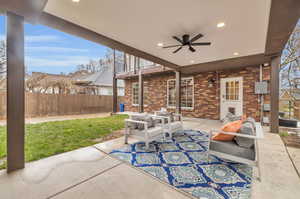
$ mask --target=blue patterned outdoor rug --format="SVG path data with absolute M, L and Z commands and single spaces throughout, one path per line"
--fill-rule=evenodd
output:
M 210 156 L 210 161 L 208 161 L 206 152 L 208 144 L 208 134 L 204 132 L 188 130 L 173 134 L 173 139 L 159 140 L 150 144 L 150 149 L 146 152 L 144 143 L 139 142 L 111 152 L 111 155 L 129 163 L 138 168 L 181 190 L 191 194 L 197 198 L 206 199 L 246 199 L 250 198 L 251 192 L 252 168 L 246 165 L 227 161 L 214 156 Z

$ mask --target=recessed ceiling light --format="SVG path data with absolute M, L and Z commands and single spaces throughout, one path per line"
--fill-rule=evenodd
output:
M 162 47 L 163 47 L 163 43 L 158 43 L 157 46 Z
M 74 2 L 78 3 L 80 0 L 71 0 Z
M 236 56 L 240 54 L 238 52 L 234 52 L 234 53 L 232 54 Z
M 218 26 L 216 27 L 221 28 L 225 26 L 225 23 L 223 22 L 221 22 L 216 25 Z
M 192 64 L 196 62 L 193 60 L 190 61 L 191 65 Z

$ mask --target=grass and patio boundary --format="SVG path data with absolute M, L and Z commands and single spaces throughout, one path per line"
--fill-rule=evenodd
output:
M 57 154 L 96 144 L 100 138 L 107 136 L 113 132 L 124 128 L 124 119 L 129 117 L 126 115 L 114 115 L 114 116 L 99 118 L 81 119 L 60 121 L 39 123 L 40 124 L 27 124 L 25 127 L 25 161 L 28 162 L 48 157 Z M 6 156 L 6 126 L 0 126 L 0 159 L 4 159 Z M 2 161 L 0 164 L 0 169 L 6 168 L 6 162 Z

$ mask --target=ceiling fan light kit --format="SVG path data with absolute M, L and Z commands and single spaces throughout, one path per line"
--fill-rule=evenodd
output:
M 175 45 L 165 46 L 162 48 L 170 48 L 179 47 L 172 53 L 176 53 L 181 50 L 184 46 L 188 46 L 190 51 L 192 52 L 196 52 L 196 49 L 192 47 L 197 46 L 204 46 L 211 45 L 211 42 L 194 42 L 197 40 L 203 37 L 203 36 L 201 33 L 195 36 L 191 39 L 190 40 L 190 35 L 186 34 L 183 35 L 181 40 L 179 37 L 175 36 L 171 37 L 174 39 L 181 44 Z

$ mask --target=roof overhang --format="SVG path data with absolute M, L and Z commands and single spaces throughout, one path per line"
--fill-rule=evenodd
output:
M 6 11 L 12 12 L 16 14 L 24 17 L 28 22 L 35 23 L 37 22 L 39 17 L 43 11 L 44 8 L 48 0 L 0 0 L 0 8 L 2 12 L 8 12 Z
M 83 1 L 77 4 L 72 3 L 71 0 L 50 0 L 44 11 L 62 19 L 93 31 L 103 38 L 98 42 L 110 47 L 127 52 L 136 56 L 141 57 L 185 73 L 199 72 L 213 70 L 227 69 L 260 64 L 270 61 L 270 57 L 280 54 L 284 47 L 300 16 L 300 0 L 257 0 L 247 1 L 233 0 L 229 2 L 225 0 L 216 1 L 188 0 L 189 9 L 181 9 L 187 5 L 187 1 L 175 0 L 167 0 L 163 1 L 157 0 L 149 1 L 145 0 L 133 1 L 103 0 L 104 1 L 91 0 L 87 2 Z M 212 41 L 212 46 L 199 48 L 199 53 L 193 54 L 187 50 L 175 55 L 169 51 L 156 46 L 157 42 L 175 43 L 170 36 L 188 33 L 194 34 L 199 32 L 203 33 L 205 36 L 202 40 Z M 218 30 L 215 25 L 219 20 L 224 20 L 226 24 L 225 30 Z M 239 52 L 239 56 L 234 56 L 235 49 Z M 196 64 L 190 65 L 189 60 L 193 60 Z M 65 23 L 61 29 L 68 29 Z
M 230 3 L 224 0 L 220 1 L 189 0 L 190 9 L 188 9 L 191 16 L 181 12 L 176 12 L 176 16 L 182 17 L 185 19 L 192 18 L 191 23 L 174 18 L 174 9 L 181 9 L 181 3 L 186 1 L 177 0 L 173 1 L 167 0 L 162 2 L 157 0 L 149 1 L 145 0 L 127 1 L 107 0 L 100 1 L 94 0 L 86 1 L 82 1 L 77 5 L 73 5 L 71 0 L 49 0 L 46 5 L 46 0 L 34 1 L 36 0 L 0 0 L 0 4 L 3 9 L 21 15 L 30 20 L 39 18 L 39 23 L 49 26 L 67 33 L 75 35 L 83 38 L 160 64 L 176 70 L 180 70 L 184 73 L 189 73 L 213 70 L 225 69 L 264 63 L 270 60 L 272 56 L 278 56 L 283 49 L 300 15 L 300 0 L 256 0 L 244 2 L 237 0 L 230 1 Z M 232 45 L 238 47 L 236 44 L 242 42 L 240 46 L 244 46 L 247 51 L 234 58 L 232 55 L 219 55 L 221 49 L 216 49 L 209 54 L 209 59 L 203 58 L 202 54 L 197 55 L 195 58 L 197 64 L 184 64 L 178 59 L 168 55 L 157 47 L 151 49 L 148 42 L 152 37 L 159 40 L 156 34 L 161 29 L 174 30 L 166 34 L 161 35 L 162 40 L 171 37 L 173 33 L 177 35 L 184 33 L 177 29 L 177 27 L 184 29 L 190 33 L 202 32 L 206 35 L 205 39 L 212 39 L 216 45 L 223 40 L 217 40 L 217 35 L 225 41 L 227 38 L 227 34 L 234 32 L 235 37 L 241 37 L 242 40 L 234 40 L 230 37 Z M 206 29 L 213 18 L 217 23 L 215 15 L 222 21 L 222 17 L 229 22 L 227 29 L 233 28 L 228 33 L 224 32 L 221 34 L 211 29 Z M 152 28 L 150 34 L 145 36 L 140 40 L 139 35 L 148 27 Z M 108 8 L 115 3 L 122 4 L 127 3 L 124 7 L 120 6 L 116 9 L 103 10 L 103 8 Z M 151 9 L 153 5 L 160 5 L 157 10 L 153 10 L 152 16 L 148 17 L 144 17 Z M 117 24 L 113 24 L 114 20 L 121 19 L 127 23 Z M 182 54 L 180 59 L 191 58 L 189 54 Z M 143 19 L 143 23 L 139 23 L 133 19 L 139 17 Z M 124 26 L 133 28 L 136 31 L 125 31 Z M 121 11 L 130 9 L 134 12 L 127 12 L 125 17 Z M 229 44 L 223 48 L 223 52 L 231 49 Z M 249 27 L 254 30 L 249 30 L 255 36 L 253 37 L 247 33 Z M 204 12 L 192 12 L 195 7 Z M 205 50 L 210 51 L 206 48 L 198 51 L 205 55 Z M 103 5 L 96 8 L 91 8 L 97 3 Z M 230 23 L 237 23 L 237 27 L 230 26 Z M 91 18 L 90 13 L 95 14 L 96 18 Z M 131 21 L 127 21 L 126 15 L 130 17 Z M 120 27 L 122 31 L 113 31 Z M 255 43 L 259 46 L 251 46 L 251 43 Z M 106 28 L 101 27 L 101 24 L 107 25 Z M 87 25 L 89 20 L 94 22 Z M 146 21 L 151 18 L 155 21 Z M 232 11 L 236 15 L 230 15 Z M 232 8 L 231 3 L 236 6 Z M 235 18 L 230 21 L 230 17 Z M 134 38 L 139 38 L 135 42 Z M 244 38 L 245 34 L 249 37 Z M 247 5 L 245 9 L 243 4 Z M 166 25 L 172 25 L 171 28 Z M 246 9 L 250 9 L 250 13 Z M 115 17 L 112 21 L 111 17 Z M 153 22 L 154 26 L 149 22 Z M 165 22 L 166 26 L 162 26 Z
M 119 50 L 138 57 L 143 58 L 150 61 L 175 69 L 180 69 L 177 65 L 160 58 L 152 55 L 143 51 L 137 49 L 128 45 L 127 45 L 115 40 L 96 32 L 88 29 L 76 24 L 55 16 L 44 12 L 45 13 L 42 13 L 39 19 L 39 23 L 67 33 L 70 34 L 83 38 L 87 40 L 107 46 L 113 49 Z
M 270 63 L 272 57 L 266 56 L 263 54 L 256 54 L 258 55 L 253 55 L 242 57 L 223 60 L 205 63 L 200 64 L 181 67 L 180 71 L 184 74 L 193 74 L 203 72 L 213 71 L 224 70 L 229 70 L 241 68 L 251 66 L 257 66 L 264 63 Z

